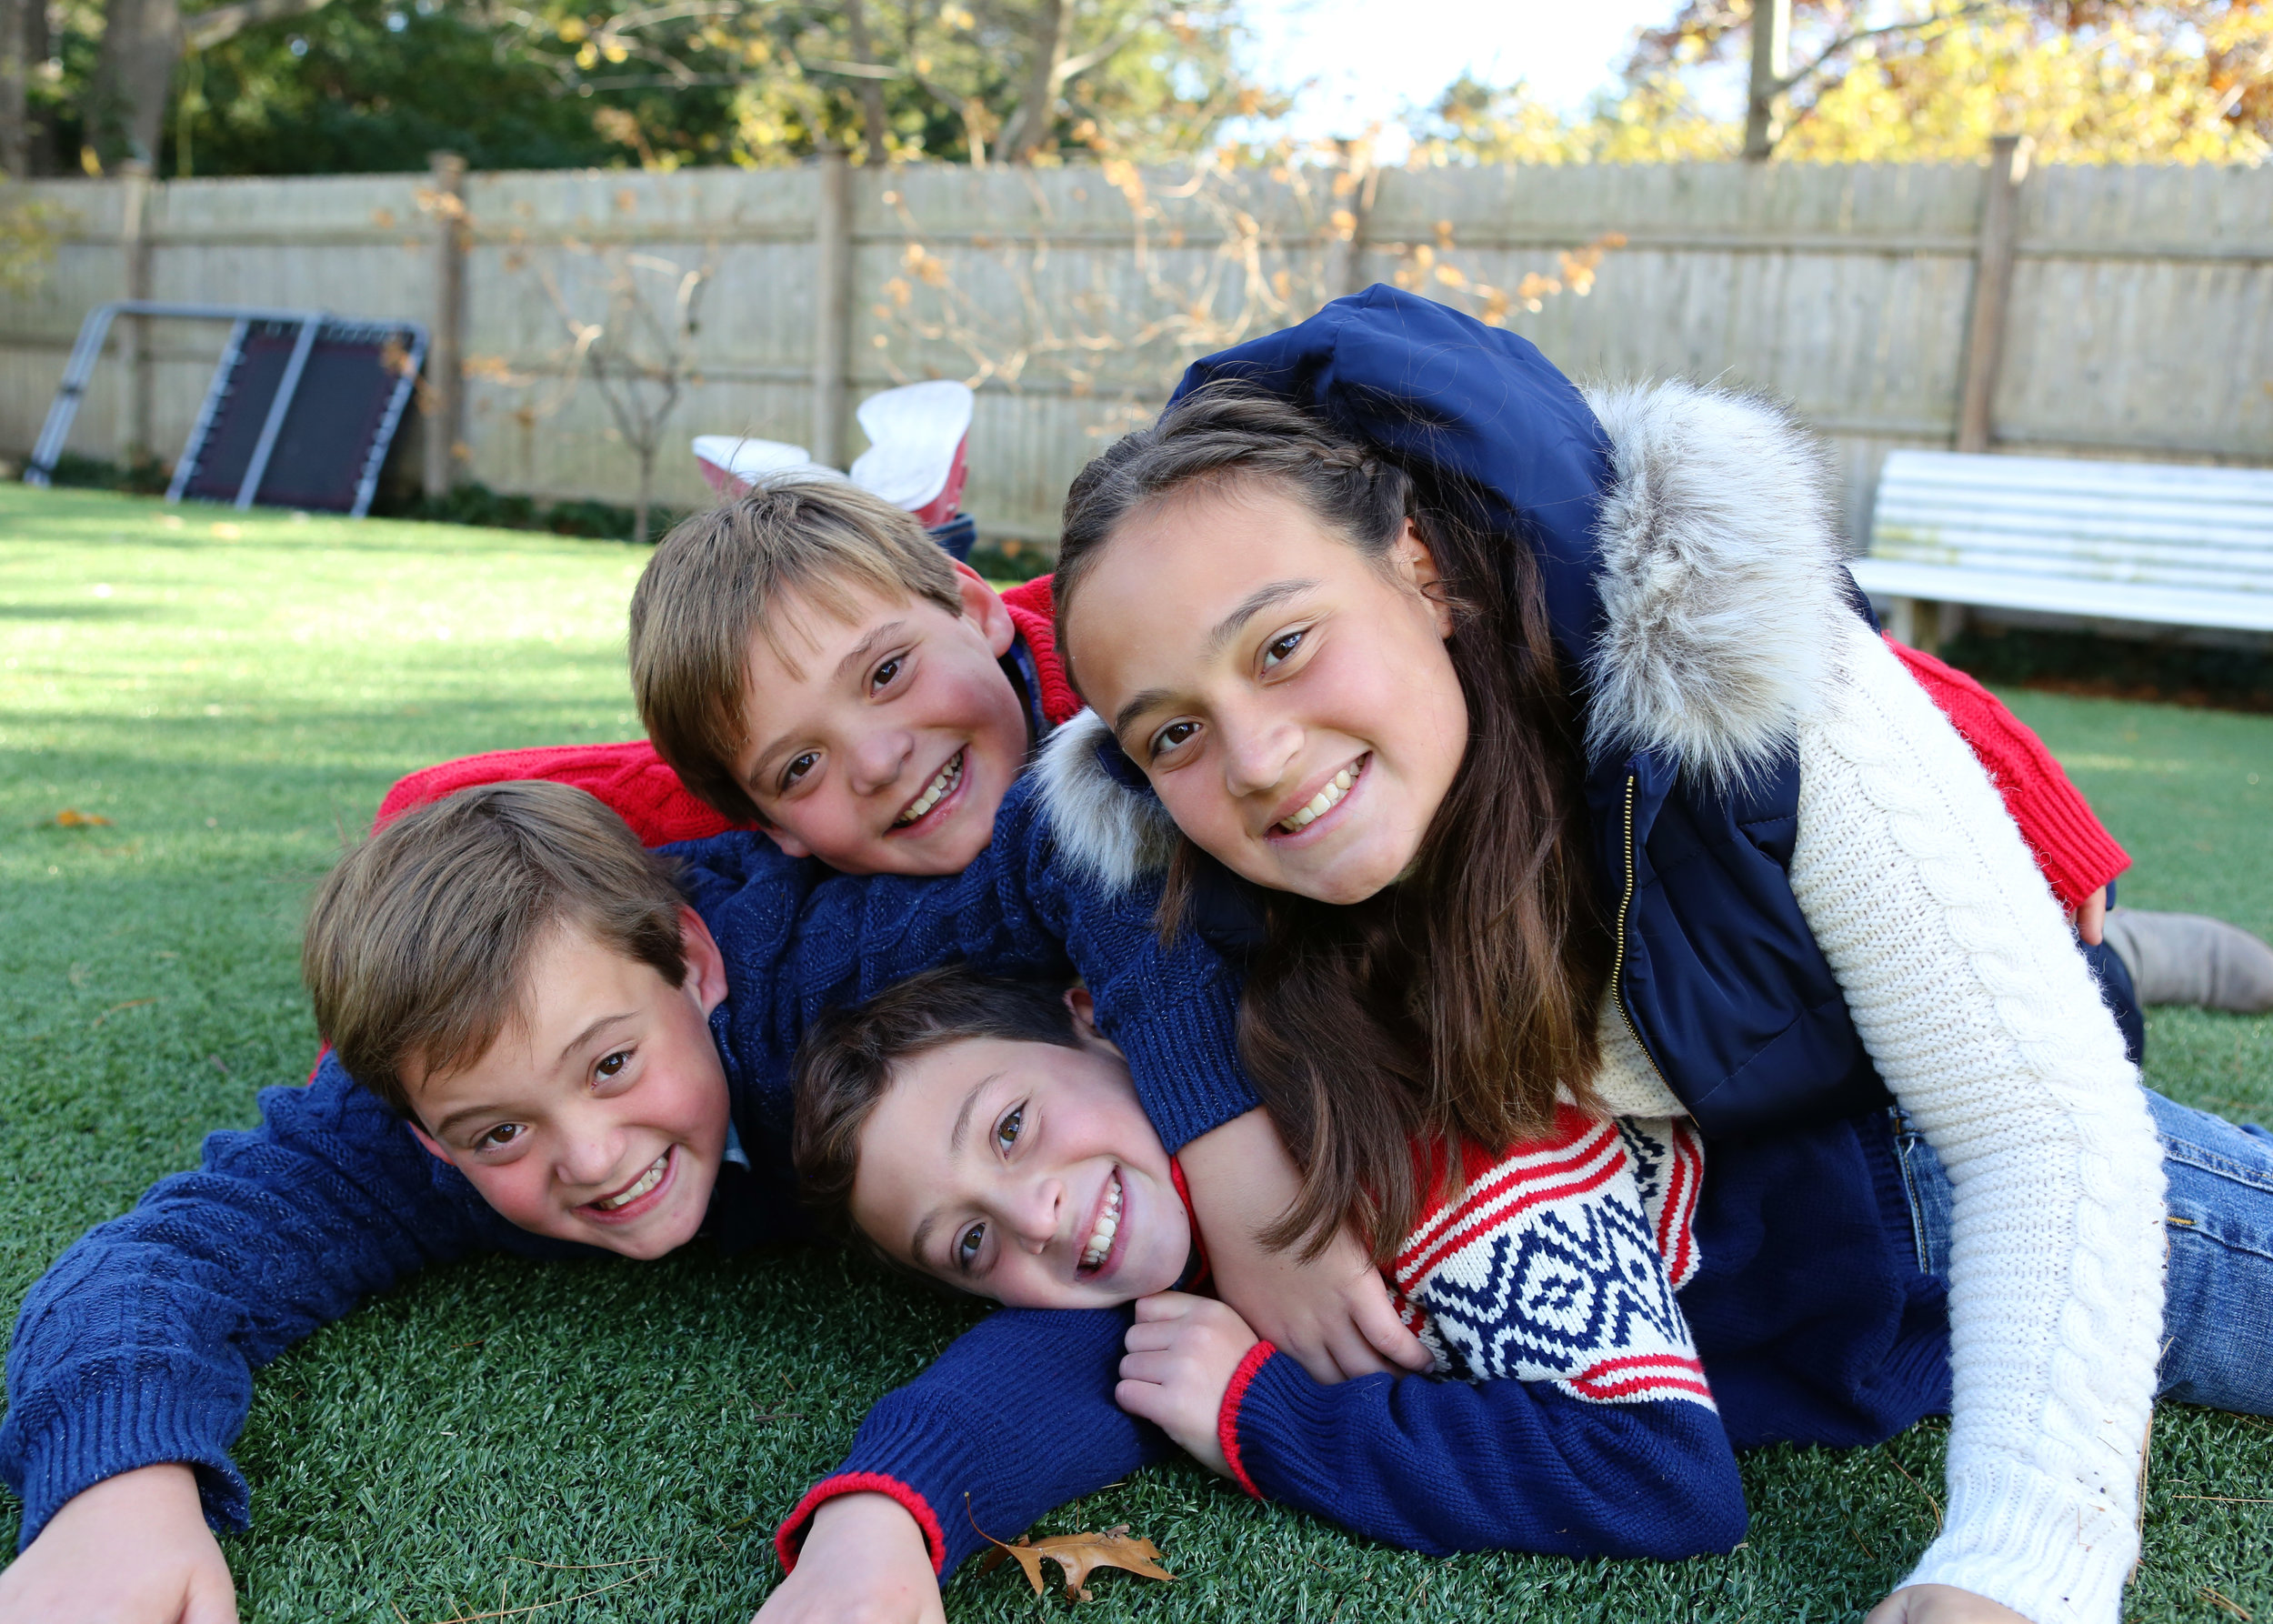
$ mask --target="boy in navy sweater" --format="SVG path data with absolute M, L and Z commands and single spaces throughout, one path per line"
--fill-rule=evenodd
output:
M 816 1027 L 799 1062 L 795 1154 L 804 1194 L 833 1228 L 852 1229 L 897 1265 L 1007 1306 L 1091 1309 L 1135 1302 L 1115 1398 L 1217 1473 L 1371 1537 L 1434 1553 L 1489 1548 L 1674 1559 L 1732 1548 L 1744 1536 L 1745 1509 L 1734 1456 L 1676 1294 L 1698 1267 L 1690 1223 L 1700 1183 L 1702 1146 L 1687 1123 L 1599 1120 L 1571 1108 L 1540 1140 L 1466 1157 L 1457 1175 L 1431 1157 L 1431 1198 L 1387 1275 L 1443 1381 L 1408 1375 L 1320 1385 L 1220 1301 L 1190 1293 L 1203 1270 L 1177 1166 L 1140 1106 L 1122 1052 L 1097 1031 L 1086 991 L 946 967 L 914 977 Z M 901 1484 L 896 1498 L 925 1523 L 945 1511 Z M 824 1503 L 837 1484 L 823 1483 L 806 1504 Z
M 130 1212 L 86 1235 L 32 1288 L 11 1353 L 0 1471 L 24 1500 L 24 1555 L 0 1577 L 0 1619 L 223 1619 L 233 1616 L 228 1570 L 207 1527 L 244 1527 L 247 1488 L 228 1455 L 248 1409 L 252 1372 L 297 1339 L 424 1267 L 488 1250 L 546 1258 L 603 1251 L 653 1258 L 705 1232 L 724 1245 L 806 1238 L 788 1166 L 791 1061 L 801 1032 L 816 1013 L 942 961 L 968 958 L 1016 974 L 1055 974 L 1081 962 L 1110 1008 L 1166 1116 L 1236 1073 L 1227 1045 L 1234 988 L 1205 950 L 1157 951 L 1147 910 L 1095 908 L 1048 878 L 1047 833 L 1024 786 L 1005 797 L 995 846 L 953 879 L 855 881 L 786 857 L 762 837 L 730 834 L 655 856 L 602 804 L 565 785 L 512 783 L 473 787 L 394 822 L 335 868 L 315 902 L 303 961 L 321 1026 L 335 1045 L 306 1088 L 265 1090 L 258 1128 L 211 1136 L 199 1169 L 162 1181 Z M 1148 1452 L 1136 1422 L 1101 1415 L 1078 1439 L 1026 1449 L 957 1390 L 954 1370 L 941 1385 L 903 1390 L 907 1439 L 869 1438 L 846 1463 L 1016 1527 L 1097 1483 L 1097 1466 Z M 1061 1315 L 990 1319 L 956 1369 L 1046 1368 L 1076 1381 L 1103 1375 L 1054 1353 Z M 853 1539 L 862 1510 L 889 1514 L 885 1545 L 935 1610 L 937 1550 L 892 1501 L 866 1495 L 840 1507 L 841 1538 Z

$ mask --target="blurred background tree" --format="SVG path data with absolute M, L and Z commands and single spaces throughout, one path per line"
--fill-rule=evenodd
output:
M 1848 0 L 1759 0 L 1757 18 L 1750 0 L 1683 0 L 1665 26 L 1641 32 L 1618 90 L 1575 118 L 1559 115 L 1517 85 L 1493 85 L 1465 77 L 1448 88 L 1415 131 L 1424 151 L 1437 162 L 1640 162 L 1771 155 L 1827 162 L 1977 160 L 1996 131 L 2025 129 L 2035 137 L 2038 163 L 2256 162 L 2273 150 L 2273 0 L 2177 0 L 2133 5 L 2121 0 L 2034 0 L 2013 4 L 1917 4 L 1893 8 Z M 1759 90 L 1767 55 L 1775 62 L 1763 115 L 1747 122 L 1717 117 L 1701 102 L 1699 85 L 1740 67 Z M 1779 52 L 1756 54 L 1755 23 L 1772 29 L 1781 10 L 1788 25 Z
M 608 12 L 569 0 L 256 0 L 183 13 L 176 0 L 0 0 L 0 164 L 15 174 L 103 169 L 141 155 L 165 175 L 416 170 L 439 145 L 462 152 L 475 168 L 778 163 L 808 156 L 823 140 L 844 144 L 871 160 L 1046 163 L 1087 148 L 1147 161 L 1205 148 L 1229 116 L 1270 112 L 1276 104 L 1241 75 L 1237 0 L 1198 0 L 1172 10 L 1140 0 L 843 0 L 837 4 L 730 0 L 664 0 Z

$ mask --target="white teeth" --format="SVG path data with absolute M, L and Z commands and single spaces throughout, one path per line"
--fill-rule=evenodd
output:
M 1306 805 L 1277 826 L 1289 832 L 1297 832 L 1338 803 L 1354 783 L 1357 774 L 1351 767 L 1345 767 Z M 1363 760 L 1357 767 L 1362 771 Z
M 923 794 L 895 819 L 895 827 L 905 827 L 916 821 L 927 813 L 958 781 L 963 767 L 965 752 L 960 750 L 943 767 Z
M 592 1204 L 600 1210 L 614 1210 L 630 1203 L 652 1190 L 660 1181 L 666 1169 L 669 1155 L 667 1151 L 651 1165 L 636 1182 L 618 1195 L 596 1201 Z
M 1109 1254 L 1116 1232 L 1122 1200 L 1122 1183 L 1116 1172 L 1111 1176 L 1104 1207 L 1095 1228 L 1086 1246 L 1080 1260 L 1080 1267 L 1085 1269 L 1097 1268 Z

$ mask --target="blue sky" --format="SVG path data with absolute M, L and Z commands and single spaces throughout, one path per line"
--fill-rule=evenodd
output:
M 1250 0 L 1246 11 L 1256 37 L 1252 65 L 1265 83 L 1287 91 L 1308 80 L 1287 132 L 1305 140 L 1358 133 L 1373 124 L 1392 125 L 1408 106 L 1423 105 L 1465 68 L 1497 83 L 1522 77 L 1542 99 L 1565 109 L 1582 106 L 1593 92 L 1613 81 L 1637 28 L 1664 21 L 1676 9 L 1677 0 Z

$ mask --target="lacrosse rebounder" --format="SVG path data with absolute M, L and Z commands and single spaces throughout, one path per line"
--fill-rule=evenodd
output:
M 115 316 L 230 322 L 230 332 L 169 485 L 167 500 L 195 499 L 337 512 L 361 516 L 366 512 L 426 352 L 426 331 L 414 321 L 356 321 L 317 311 L 116 300 L 89 312 L 24 476 L 27 485 L 48 486 Z

